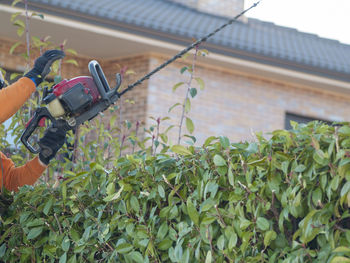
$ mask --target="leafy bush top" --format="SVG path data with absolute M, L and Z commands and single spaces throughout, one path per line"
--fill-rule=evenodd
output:
M 0 258 L 7 262 L 21 261 L 54 262 L 193 262 L 350 262 L 350 221 L 349 217 L 350 195 L 350 126 L 345 124 L 335 127 L 313 122 L 306 125 L 295 125 L 292 131 L 276 130 L 268 140 L 257 134 L 257 141 L 250 143 L 232 143 L 225 137 L 209 137 L 201 148 L 176 146 L 172 147 L 172 152 L 160 153 L 153 156 L 143 152 L 118 158 L 114 161 L 112 169 L 106 171 L 107 163 L 99 162 L 91 163 L 88 171 L 65 171 L 65 175 L 57 189 L 43 184 L 35 187 L 23 187 L 14 197 L 14 201 L 5 215 L 0 216 Z

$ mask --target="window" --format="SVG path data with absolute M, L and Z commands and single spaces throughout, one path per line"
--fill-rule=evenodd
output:
M 330 125 L 333 123 L 330 121 L 319 118 L 316 118 L 304 116 L 296 114 L 290 113 L 287 112 L 285 116 L 285 126 L 284 124 L 286 130 L 292 129 L 292 126 L 290 125 L 290 121 L 294 121 L 298 123 L 305 123 L 305 124 L 312 121 L 318 120 L 328 124 Z

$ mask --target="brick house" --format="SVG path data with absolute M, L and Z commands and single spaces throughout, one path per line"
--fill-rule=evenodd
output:
M 209 56 L 197 59 L 195 75 L 205 81 L 205 87 L 192 101 L 192 106 L 189 116 L 193 121 L 195 126 L 194 134 L 200 143 L 210 135 L 225 135 L 234 140 L 252 139 L 251 132 L 261 131 L 265 133 L 273 130 L 286 128 L 290 119 L 299 120 L 320 119 L 328 121 L 349 121 L 350 105 L 350 46 L 336 41 L 258 20 L 245 17 L 208 40 L 201 48 L 209 49 Z M 189 1 L 177 0 L 105 0 L 101 1 L 87 0 L 30 0 L 28 9 L 44 14 L 45 18 L 33 17 L 30 22 L 31 35 L 40 37 L 51 36 L 52 41 L 59 43 L 64 39 L 68 39 L 68 47 L 75 49 L 79 55 L 75 58 L 79 63 L 79 68 L 66 63 L 61 74 L 66 78 L 88 74 L 87 65 L 92 58 L 99 61 L 109 81 L 113 83 L 114 75 L 122 66 L 131 69 L 137 73 L 125 79 L 124 83 L 130 84 L 162 63 L 191 43 L 193 38 L 199 38 L 226 22 L 229 17 L 243 11 L 243 0 L 193 0 Z M 184 88 L 178 88 L 174 94 L 171 88 L 180 81 L 188 81 L 189 75 L 179 73 L 182 66 L 191 64 L 191 59 L 181 59 L 173 63 L 127 94 L 123 99 L 133 99 L 136 104 L 123 103 L 123 117 L 134 123 L 141 120 L 148 128 L 153 122 L 149 117 L 172 117 L 163 125 L 179 124 L 180 107 L 168 114 L 168 110 L 174 103 L 183 101 L 185 94 Z M 23 60 L 19 56 L 9 55 L 9 49 L 18 39 L 15 28 L 10 23 L 11 15 L 24 9 L 19 5 L 11 7 L 11 1 L 1 1 L 0 9 L 0 66 L 8 70 L 23 71 L 25 66 Z M 172 142 L 176 143 L 177 130 L 171 133 Z

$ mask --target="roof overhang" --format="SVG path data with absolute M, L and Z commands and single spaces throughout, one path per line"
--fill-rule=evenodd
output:
M 44 20 L 36 16 L 32 17 L 30 21 L 30 31 L 31 35 L 40 37 L 51 36 L 51 41 L 58 44 L 67 38 L 67 45 L 71 48 L 75 49 L 79 54 L 89 58 L 102 59 L 110 59 L 152 52 L 172 56 L 185 48 L 186 43 L 190 44 L 187 39 L 179 40 L 172 42 L 164 40 L 161 38 L 148 37 L 146 31 L 142 34 L 137 34 L 114 28 L 101 26 L 97 23 L 88 23 L 84 21 L 79 21 L 51 14 L 44 13 L 45 17 Z M 243 73 L 276 80 L 328 91 L 344 93 L 350 95 L 350 83 L 348 82 L 329 78 L 318 75 L 310 74 L 306 69 L 304 72 L 257 62 L 223 54 L 216 51 L 214 47 L 205 61 L 208 64 Z M 18 40 L 15 29 L 10 20 L 12 14 L 23 11 L 23 9 L 2 4 L 0 4 L 0 37 Z

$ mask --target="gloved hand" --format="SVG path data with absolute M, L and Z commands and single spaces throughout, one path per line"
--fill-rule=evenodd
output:
M 34 66 L 29 72 L 24 75 L 24 76 L 29 78 L 33 80 L 37 87 L 41 82 L 42 82 L 49 73 L 50 72 L 50 68 L 53 62 L 59 59 L 62 59 L 65 55 L 64 51 L 58 50 L 47 50 L 43 55 L 36 59 Z
M 62 121 L 62 123 L 59 123 L 48 128 L 45 133 L 43 137 L 43 138 L 40 139 L 38 143 L 40 147 L 39 158 L 41 162 L 47 165 L 48 165 L 51 159 L 55 156 L 57 152 L 63 145 L 65 141 L 65 138 L 67 130 L 65 121 Z

